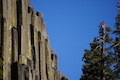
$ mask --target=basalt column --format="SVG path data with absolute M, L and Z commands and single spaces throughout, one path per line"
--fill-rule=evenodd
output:
M 2 19 L 2 24 L 1 29 L 2 27 L 1 32 L 3 33 L 2 35 L 2 39 L 1 37 L 2 41 L 2 51 L 3 55 L 2 53 L 4 63 L 3 61 L 3 80 L 10 80 L 11 78 L 11 69 L 12 55 L 12 28 L 17 26 L 17 22 L 16 19 L 17 21 L 16 14 L 16 1 L 14 0 L 3 0 L 1 1 L 0 2 L 2 3 L 1 6 L 2 10 L 1 8 L 2 16 L 2 17 L 1 21 Z
M 27 13 L 28 9 L 27 4 L 28 6 L 28 1 L 26 0 L 18 0 L 17 3 L 17 17 L 18 21 L 17 19 L 18 25 L 17 24 L 18 34 L 18 38 L 19 42 L 18 40 L 19 44 L 19 49 L 18 47 L 19 53 L 19 62 L 22 64 L 27 64 L 27 42 L 28 44 L 27 39 L 28 41 L 27 35 L 28 37 L 27 32 Z

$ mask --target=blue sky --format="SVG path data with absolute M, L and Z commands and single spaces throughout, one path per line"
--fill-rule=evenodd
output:
M 33 7 L 34 7 L 35 11 L 42 12 L 44 21 L 46 24 L 47 34 L 49 35 L 51 48 L 55 51 L 53 52 L 58 55 L 58 60 L 59 70 L 69 78 L 69 80 L 79 80 L 80 77 L 82 73 L 82 70 L 81 70 L 83 63 L 82 58 L 84 53 L 84 49 L 89 49 L 89 43 L 92 42 L 94 37 L 98 36 L 98 27 L 101 22 L 103 21 L 107 22 L 105 23 L 112 28 L 114 28 L 115 18 L 117 14 L 117 2 L 120 0 L 30 0 Z

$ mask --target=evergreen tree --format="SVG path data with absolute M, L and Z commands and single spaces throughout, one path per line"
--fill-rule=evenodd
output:
M 103 21 L 100 25 L 99 30 L 99 36 L 95 38 L 93 42 L 91 43 L 90 44 L 90 50 L 86 49 L 84 55 L 83 60 L 85 64 L 83 66 L 83 75 L 82 75 L 80 80 L 111 80 L 115 79 L 115 74 L 112 67 L 114 62 L 114 58 L 115 58 L 113 54 L 113 48 L 112 50 L 111 45 L 113 44 L 112 37 L 111 39 L 110 35 L 112 31 L 109 27 L 106 27 L 104 22 Z

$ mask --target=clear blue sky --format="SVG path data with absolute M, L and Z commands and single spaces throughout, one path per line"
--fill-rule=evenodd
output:
M 117 14 L 117 2 L 120 0 L 30 0 L 32 5 L 35 9 L 35 11 L 38 11 L 43 13 L 43 17 L 46 24 L 47 32 L 48 36 L 49 34 L 51 48 L 55 51 L 53 52 L 58 55 L 59 70 L 69 78 L 69 80 L 79 80 L 80 77 L 82 73 L 82 70 L 81 70 L 83 63 L 82 58 L 84 53 L 84 49 L 89 49 L 89 43 L 92 42 L 94 37 L 97 36 L 98 36 L 98 28 L 99 24 L 103 21 L 105 21 L 107 25 L 108 25 L 112 28 L 114 27 L 115 19 L 115 18 Z

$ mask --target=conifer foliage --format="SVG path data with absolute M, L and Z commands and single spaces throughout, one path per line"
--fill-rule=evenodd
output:
M 120 80 L 120 2 L 118 2 L 118 14 L 117 14 L 115 26 L 115 30 L 111 30 L 110 27 L 106 26 L 105 22 L 103 22 L 100 24 L 99 31 L 99 36 L 94 39 L 93 42 L 90 43 L 90 50 L 86 49 L 85 50 L 84 56 L 83 59 L 84 62 L 82 70 L 83 70 L 83 73 L 80 79 L 81 80 Z M 114 37 L 111 37 L 111 35 L 114 35 Z
M 114 31 L 115 36 L 116 35 L 114 43 L 112 47 L 114 48 L 114 52 L 116 57 L 115 60 L 116 60 L 114 68 L 116 69 L 114 69 L 117 76 L 117 79 L 120 79 L 120 1 L 118 4 L 118 14 L 116 18 L 116 23 L 115 27 L 116 29 Z
M 83 59 L 84 63 L 83 67 L 82 71 L 83 69 L 83 75 L 82 75 L 80 80 L 108 80 L 115 79 L 115 74 L 112 68 L 114 61 L 114 56 L 113 51 L 111 47 L 113 43 L 113 40 L 110 35 L 111 35 L 112 31 L 109 26 L 108 28 L 105 24 L 105 22 L 102 22 L 99 27 L 99 36 L 95 38 L 93 42 L 91 43 L 90 44 L 90 50 L 86 49 L 84 55 Z

